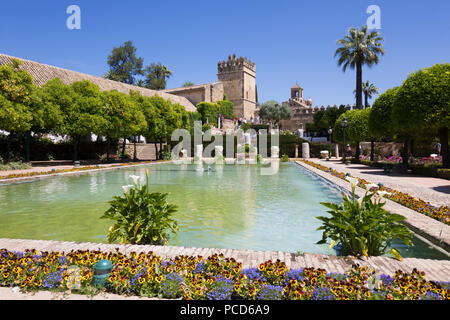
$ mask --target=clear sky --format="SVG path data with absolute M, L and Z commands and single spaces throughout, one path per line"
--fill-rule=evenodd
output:
M 230 53 L 246 57 L 256 62 L 258 93 L 260 103 L 272 99 L 285 102 L 290 96 L 290 89 L 297 81 L 304 89 L 304 97 L 313 99 L 313 105 L 354 104 L 355 70 L 342 72 L 335 59 L 336 41 L 344 36 L 349 28 L 365 25 L 369 16 L 366 12 L 368 5 L 378 5 L 381 10 L 381 33 L 384 38 L 386 54 L 382 57 L 379 65 L 363 69 L 363 80 L 369 80 L 383 91 L 400 84 L 410 72 L 439 63 L 450 62 L 450 0 L 393 0 L 385 1 L 369 0 L 313 0 L 270 0 L 224 0 L 158 1 L 50 0 L 30 1 L 2 1 L 0 8 L 0 52 L 18 57 L 94 75 L 101 76 L 108 70 L 106 60 L 112 49 L 130 39 L 137 48 L 137 54 L 144 58 L 145 65 L 155 62 L 161 62 L 174 72 L 168 83 L 168 88 L 180 87 L 186 80 L 197 84 L 217 81 L 217 61 L 226 59 Z M 81 8 L 81 30 L 70 30 L 66 27 L 67 7 L 74 4 Z

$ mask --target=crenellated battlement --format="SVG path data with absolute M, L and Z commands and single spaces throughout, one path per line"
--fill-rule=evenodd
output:
M 242 57 L 236 58 L 236 54 L 233 54 L 228 56 L 228 60 L 226 61 L 219 61 L 218 64 L 218 73 L 231 72 L 243 70 L 246 68 L 254 72 L 256 72 L 256 64 L 250 60 L 244 57 Z

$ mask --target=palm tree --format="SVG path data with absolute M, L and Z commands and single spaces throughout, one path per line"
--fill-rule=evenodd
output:
M 362 67 L 364 64 L 370 67 L 379 62 L 379 55 L 384 55 L 384 48 L 381 42 L 384 41 L 378 31 L 374 31 L 368 32 L 367 26 L 363 26 L 361 30 L 357 28 L 350 28 L 347 35 L 342 39 L 338 40 L 337 44 L 341 46 L 336 50 L 334 57 L 338 56 L 338 65 L 342 66 L 344 73 L 349 66 L 351 70 L 356 68 L 356 108 L 362 109 Z
M 362 91 L 364 95 L 365 102 L 364 107 L 367 108 L 369 107 L 368 100 L 372 98 L 374 94 L 378 94 L 379 93 L 378 89 L 379 90 L 374 84 L 369 82 L 370 81 L 365 81 L 367 82 L 362 83 Z M 356 90 L 353 91 L 356 97 Z
M 164 65 L 160 63 L 153 63 L 145 68 L 144 72 L 145 76 L 144 85 L 147 88 L 155 90 L 162 90 L 166 88 L 166 83 L 168 78 L 172 75 L 172 71 L 171 71 Z

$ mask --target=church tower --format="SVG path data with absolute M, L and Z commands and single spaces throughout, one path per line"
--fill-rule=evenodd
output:
M 236 58 L 235 54 L 229 56 L 227 61 L 218 61 L 218 81 L 222 82 L 224 91 L 229 101 L 233 102 L 234 106 L 234 112 L 236 116 L 245 118 L 248 120 L 255 118 L 256 102 L 256 67 L 255 63 L 246 58 L 242 57 Z

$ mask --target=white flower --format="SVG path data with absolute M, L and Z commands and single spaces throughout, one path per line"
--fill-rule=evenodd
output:
M 128 193 L 127 192 L 129 189 L 134 187 L 134 185 L 126 185 L 122 186 L 122 187 L 124 191 L 124 193 Z
M 134 175 L 133 175 L 128 176 L 132 179 L 133 179 L 134 184 L 138 185 L 136 184 L 138 184 L 138 179 L 140 179 L 140 176 Z
M 366 190 L 370 191 L 372 189 L 377 189 L 380 187 L 376 184 L 372 183 L 368 184 L 365 184 L 365 186 Z
M 391 193 L 384 191 L 379 191 L 377 192 L 379 196 L 384 197 L 387 195 L 391 195 Z
M 359 180 L 356 178 L 347 176 L 346 179 L 348 181 L 353 185 L 357 185 Z

